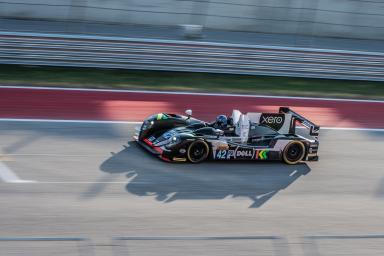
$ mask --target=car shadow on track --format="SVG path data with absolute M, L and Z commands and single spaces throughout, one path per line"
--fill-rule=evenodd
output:
M 182 200 L 222 199 L 229 196 L 236 197 L 247 197 L 254 201 L 249 207 L 256 208 L 261 206 L 275 195 L 281 190 L 285 189 L 301 176 L 310 172 L 310 169 L 306 163 L 292 166 L 277 162 L 227 162 L 209 161 L 201 164 L 179 163 L 170 163 L 164 162 L 151 155 L 140 147 L 134 142 L 129 142 L 127 147 L 125 145 L 123 150 L 117 153 L 112 153 L 112 156 L 101 164 L 100 169 L 105 172 L 110 173 L 127 173 L 127 177 L 131 179 L 126 186 L 126 190 L 134 195 L 143 196 L 155 196 L 156 200 L 164 202 L 169 202 Z

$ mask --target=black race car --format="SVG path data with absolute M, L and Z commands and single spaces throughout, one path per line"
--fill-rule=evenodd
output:
M 282 160 L 288 164 L 295 164 L 301 161 L 318 161 L 318 136 L 320 127 L 286 107 L 281 107 L 278 113 L 251 113 L 243 114 L 235 109 L 230 117 L 220 115 L 212 124 L 191 117 L 192 110 L 186 110 L 187 116 L 167 113 L 161 113 L 150 116 L 142 123 L 141 127 L 137 127 L 137 132 L 134 138 L 139 144 L 152 153 L 169 162 L 186 162 L 198 163 L 207 159 L 224 160 Z M 304 135 L 304 129 L 297 128 L 307 128 L 310 132 Z M 296 127 L 297 122 L 301 127 Z

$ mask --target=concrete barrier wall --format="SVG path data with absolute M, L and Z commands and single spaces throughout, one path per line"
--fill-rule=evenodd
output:
M 200 24 L 207 28 L 256 32 L 282 33 L 368 39 L 384 39 L 384 1 L 380 0 L 250 0 L 199 0 L 195 1 L 181 0 L 51 0 L 22 0 L 0 1 L 0 16 L 10 18 L 25 18 L 59 20 L 78 20 L 95 22 L 159 25 Z

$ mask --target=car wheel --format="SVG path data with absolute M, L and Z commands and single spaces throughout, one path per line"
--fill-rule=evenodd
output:
M 193 163 L 199 163 L 205 160 L 208 156 L 209 152 L 209 148 L 208 144 L 204 141 L 200 140 L 195 140 L 197 141 L 192 142 L 188 148 L 187 153 L 188 160 Z
M 296 164 L 301 161 L 304 157 L 305 153 L 305 148 L 304 144 L 300 141 L 292 141 L 288 143 L 283 152 L 283 159 L 285 163 L 290 164 Z

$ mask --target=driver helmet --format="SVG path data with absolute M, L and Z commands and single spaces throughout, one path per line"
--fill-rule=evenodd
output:
M 216 124 L 220 127 L 225 127 L 227 125 L 228 121 L 226 116 L 224 115 L 221 115 L 217 116 L 216 120 Z

